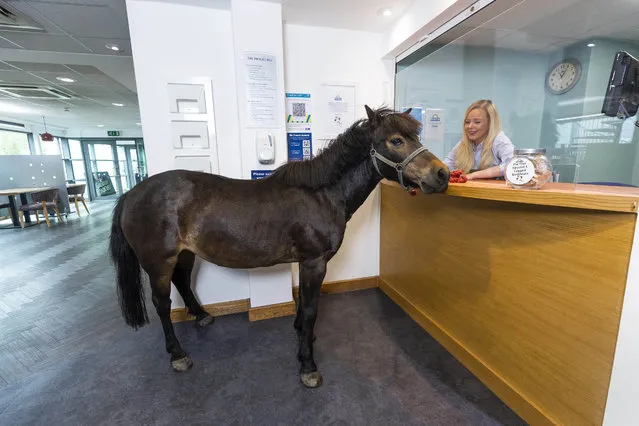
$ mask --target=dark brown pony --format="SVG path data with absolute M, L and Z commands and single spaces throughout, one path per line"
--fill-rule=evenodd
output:
M 125 322 L 136 329 L 148 322 L 140 273 L 140 265 L 149 276 L 153 302 L 162 323 L 173 370 L 181 371 L 189 370 L 193 362 L 177 341 L 170 318 L 172 281 L 199 325 L 204 326 L 213 322 L 213 318 L 203 309 L 190 288 L 191 273 L 196 255 L 209 262 L 228 268 L 252 268 L 299 261 L 299 298 L 294 326 L 299 336 L 300 379 L 308 387 L 317 387 L 323 382 L 313 358 L 314 325 L 317 315 L 319 295 L 327 264 L 341 246 L 347 222 L 382 178 L 397 180 L 407 189 L 419 188 L 423 193 L 444 192 L 448 186 L 449 172 L 445 165 L 423 147 L 418 139 L 421 124 L 406 113 L 396 113 L 388 109 L 372 110 L 366 105 L 368 119 L 358 121 L 328 145 L 321 154 L 312 160 L 285 164 L 268 177 L 260 180 L 237 180 L 211 174 L 180 170 L 164 172 L 142 182 L 120 197 L 114 210 L 109 250 L 117 270 L 118 297 Z

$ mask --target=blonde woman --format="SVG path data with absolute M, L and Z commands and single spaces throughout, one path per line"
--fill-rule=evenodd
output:
M 505 166 L 513 156 L 515 147 L 501 129 L 501 121 L 494 105 L 491 100 L 479 100 L 470 105 L 465 114 L 462 140 L 453 148 L 444 161 L 450 170 L 460 170 L 466 175 L 468 180 L 479 179 L 488 179 L 503 176 Z

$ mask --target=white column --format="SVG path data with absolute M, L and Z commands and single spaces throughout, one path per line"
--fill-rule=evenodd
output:
M 243 179 L 251 179 L 251 170 L 276 168 L 287 160 L 287 150 L 285 126 L 284 91 L 284 64 L 281 4 L 254 0 L 231 0 L 231 6 L 237 87 Z M 275 61 L 276 79 L 275 116 L 275 124 L 261 127 L 252 123 L 248 114 L 245 58 L 248 53 L 258 53 L 272 55 Z M 292 285 L 291 264 L 285 264 L 272 267 L 249 270 L 250 294 L 251 307 L 256 307 L 292 301 Z M 255 139 L 258 131 L 267 131 L 275 137 L 275 164 L 261 165 L 257 159 Z

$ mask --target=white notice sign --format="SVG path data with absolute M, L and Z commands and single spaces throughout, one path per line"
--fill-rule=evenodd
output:
M 277 127 L 277 113 L 276 109 L 277 85 L 277 72 L 275 56 L 270 54 L 250 52 L 245 52 L 243 58 L 246 92 L 247 126 L 256 127 Z

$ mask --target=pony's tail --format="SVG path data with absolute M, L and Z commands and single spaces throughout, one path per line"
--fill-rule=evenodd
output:
M 148 318 L 145 303 L 144 292 L 141 281 L 140 272 L 140 264 L 131 246 L 126 239 L 121 226 L 121 217 L 126 194 L 124 194 L 119 199 L 114 209 L 109 246 L 111 258 L 116 268 L 117 274 L 117 292 L 120 308 L 126 323 L 133 328 L 136 329 L 148 323 Z

